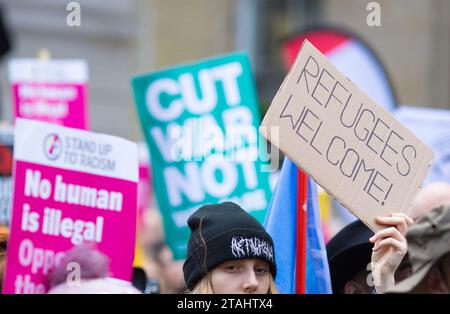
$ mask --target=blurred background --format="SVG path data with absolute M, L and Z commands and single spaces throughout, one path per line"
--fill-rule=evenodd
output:
M 381 9 L 381 26 L 367 26 L 367 5 L 374 1 L 354 0 L 110 0 L 79 0 L 81 11 L 81 27 L 69 27 L 66 23 L 68 0 L 1 0 L 0 4 L 5 26 L 10 33 L 11 49 L 0 64 L 1 84 L 1 120 L 9 120 L 11 116 L 10 93 L 6 67 L 8 58 L 35 57 L 38 49 L 47 48 L 54 59 L 83 58 L 87 60 L 89 68 L 89 105 L 91 130 L 120 136 L 135 140 L 142 140 L 129 79 L 134 75 L 177 64 L 238 50 L 246 50 L 251 60 L 262 110 L 266 109 L 286 73 L 280 51 L 280 44 L 285 37 L 293 34 L 310 25 L 321 24 L 343 27 L 361 37 L 375 52 L 382 61 L 391 80 L 400 104 L 450 108 L 450 39 L 450 2 L 445 0 L 424 1 L 412 0 L 378 1 Z
M 0 0 L 1 20 L 1 51 L 5 52 L 0 60 L 0 120 L 7 123 L 12 122 L 11 89 L 7 68 L 8 61 L 17 58 L 36 58 L 39 49 L 47 49 L 52 59 L 86 59 L 89 68 L 88 101 L 90 127 L 92 131 L 115 135 L 139 142 L 144 142 L 132 94 L 131 79 L 134 75 L 151 72 L 162 68 L 239 50 L 248 53 L 255 78 L 261 114 L 265 112 L 286 74 L 286 62 L 283 58 L 282 43 L 312 26 L 329 26 L 356 35 L 368 46 L 381 62 L 395 96 L 395 105 L 445 109 L 450 109 L 450 0 L 395 0 L 391 1 L 345 0 L 97 0 L 77 0 L 81 10 L 81 26 L 70 27 L 66 21 L 68 13 L 66 0 Z M 171 253 L 164 241 L 160 212 L 155 207 L 150 186 L 144 196 L 147 209 L 141 214 L 139 238 L 136 254 L 137 265 L 144 268 L 149 281 L 147 292 L 178 292 L 183 290 L 182 262 L 173 260 Z M 327 240 L 352 219 L 337 210 L 330 213 L 331 199 L 321 192 L 320 197 L 323 219 L 330 228 L 324 232 Z M 380 5 L 379 25 L 369 25 L 370 4 Z M 450 159 L 450 144 L 441 158 L 448 166 Z M 450 165 L 443 170 L 450 180 Z M 148 156 L 143 148 L 142 160 L 148 162 Z M 447 144 L 450 132 L 444 137 Z

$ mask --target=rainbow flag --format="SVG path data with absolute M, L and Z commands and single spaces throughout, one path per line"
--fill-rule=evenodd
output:
M 302 172 L 286 157 L 283 164 L 278 182 L 266 215 L 264 226 L 273 239 L 275 247 L 275 257 L 277 265 L 277 276 L 275 281 L 280 293 L 317 294 L 332 294 L 328 264 L 320 217 L 320 209 L 318 203 L 317 185 Z

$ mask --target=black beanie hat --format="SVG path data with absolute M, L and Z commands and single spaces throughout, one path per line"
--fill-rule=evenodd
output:
M 273 240 L 258 221 L 239 206 L 231 202 L 225 202 L 220 204 L 204 205 L 191 215 L 188 220 L 188 225 L 191 231 L 191 235 L 188 244 L 188 249 L 187 258 L 183 266 L 184 278 L 188 289 L 193 289 L 200 279 L 216 266 L 226 261 L 251 258 L 256 258 L 261 259 L 268 263 L 271 274 L 275 278 L 276 274 L 276 269 Z

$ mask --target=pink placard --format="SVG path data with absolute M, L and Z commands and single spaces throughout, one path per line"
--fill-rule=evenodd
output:
M 20 82 L 12 84 L 12 92 L 14 115 L 16 117 L 36 120 L 82 129 L 88 129 L 87 98 L 87 91 L 86 84 L 58 83 L 45 83 Z
M 146 209 L 154 206 L 153 196 L 151 182 L 151 172 L 150 167 L 148 163 L 139 163 L 139 172 L 138 195 L 138 222 L 140 222 L 140 226 L 142 229 L 143 215 Z
M 48 275 L 70 248 L 83 243 L 93 243 L 95 247 L 109 258 L 110 277 L 127 281 L 131 280 L 136 234 L 138 163 L 136 144 L 117 137 L 64 127 L 31 120 L 17 119 L 15 128 L 14 173 L 14 185 L 12 215 L 3 290 L 4 293 L 45 293 L 48 289 Z
M 10 239 L 8 246 L 7 269 L 3 289 L 4 293 L 45 293 L 48 287 L 46 281 L 48 274 L 67 250 L 74 246 L 86 242 L 95 243 L 96 247 L 110 258 L 111 277 L 129 281 L 131 277 L 135 236 L 136 203 L 137 187 L 134 182 L 61 169 L 31 163 L 16 161 L 15 166 L 15 181 L 13 215 Z M 93 195 L 92 189 L 96 189 L 99 197 L 96 204 L 86 195 Z M 75 187 L 80 187 L 77 195 Z M 105 191 L 101 195 L 99 191 Z

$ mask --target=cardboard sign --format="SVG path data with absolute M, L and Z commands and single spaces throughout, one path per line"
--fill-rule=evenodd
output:
M 433 157 L 433 152 L 390 114 L 372 100 L 347 78 L 343 75 L 308 41 L 304 41 L 296 60 L 273 100 L 260 128 L 261 133 L 307 173 L 339 202 L 357 216 L 374 231 L 381 229 L 375 222 L 374 217 L 395 212 L 409 212 L 411 202 L 427 173 Z M 271 135 L 275 132 L 280 132 L 278 137 Z
M 145 137 L 149 147 L 152 167 L 153 184 L 158 205 L 163 215 L 166 239 L 176 259 L 185 258 L 190 231 L 187 225 L 187 218 L 199 207 L 208 203 L 216 203 L 228 200 L 239 204 L 262 223 L 271 195 L 268 173 L 261 170 L 267 163 L 258 158 L 258 129 L 260 118 L 249 60 L 245 54 L 237 53 L 165 70 L 134 78 L 132 83 L 139 116 Z
M 424 182 L 425 186 L 430 183 L 439 181 L 450 182 L 450 110 L 446 109 L 441 109 L 421 107 L 400 106 L 395 112 L 395 117 L 406 126 L 427 145 L 433 149 L 435 156 L 434 161 Z
M 9 76 L 12 86 L 11 92 L 14 116 L 16 117 L 36 120 L 82 129 L 88 129 L 87 94 L 87 84 L 88 74 L 87 65 L 84 60 L 50 60 L 28 59 L 13 59 L 9 64 Z
M 136 144 L 116 137 L 62 127 L 46 123 L 22 119 L 17 119 L 15 128 L 14 157 L 14 183 L 13 210 L 8 247 L 6 272 L 3 293 L 45 293 L 48 289 L 46 279 L 52 268 L 60 262 L 65 252 L 74 246 L 85 242 L 94 243 L 97 249 L 107 255 L 110 259 L 111 277 L 124 280 L 131 280 L 135 238 L 137 203 L 138 159 Z

